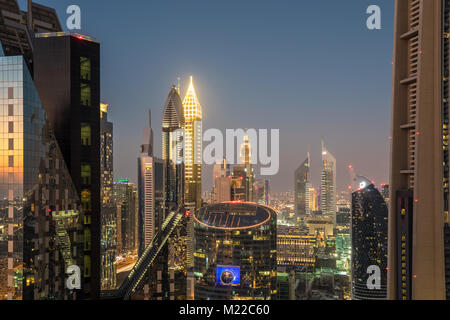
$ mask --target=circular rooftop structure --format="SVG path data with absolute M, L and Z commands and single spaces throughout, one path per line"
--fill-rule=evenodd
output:
M 238 230 L 254 228 L 263 225 L 267 223 L 276 216 L 276 212 L 272 208 L 254 203 L 238 202 L 224 202 L 226 203 L 213 204 L 198 210 L 194 216 L 195 221 L 201 225 L 209 228 L 225 230 Z

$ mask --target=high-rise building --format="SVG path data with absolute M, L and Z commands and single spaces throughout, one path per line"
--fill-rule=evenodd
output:
M 213 170 L 214 181 L 213 198 L 213 203 L 219 203 L 229 201 L 231 200 L 231 180 L 230 165 L 226 161 L 226 159 L 223 159 L 223 162 L 219 164 L 215 164 Z
M 299 166 L 295 172 L 295 183 L 294 187 L 295 191 L 295 210 L 297 218 L 301 217 L 306 215 L 309 210 L 309 200 L 310 196 L 309 191 L 310 186 L 309 183 L 310 158 L 309 153 L 308 152 L 308 158 Z
M 114 183 L 113 189 L 114 197 L 114 202 L 116 207 L 117 239 L 117 254 L 120 255 L 137 252 L 138 246 L 138 204 L 137 187 L 127 179 L 117 179 Z
M 155 234 L 155 161 L 153 153 L 153 131 L 151 125 L 151 113 L 149 110 L 149 125 L 144 130 L 144 131 L 140 148 L 140 155 L 138 159 L 138 198 L 139 202 L 138 211 L 138 224 L 139 228 L 138 233 L 138 251 L 140 256 L 145 248 L 152 240 Z
M 425 0 L 397 0 L 395 12 L 392 112 L 390 191 L 389 230 L 389 260 L 388 283 L 390 299 L 450 299 L 450 245 L 449 208 L 449 116 L 450 38 L 450 1 L 446 0 L 429 1 Z
M 310 185 L 309 192 L 309 212 L 311 213 L 315 212 L 319 210 L 318 199 L 317 192 L 315 188 L 311 186 Z
M 304 230 L 297 227 L 279 226 L 277 230 L 277 263 L 279 267 L 283 267 L 287 270 L 299 269 L 303 271 L 313 271 L 315 266 L 315 254 L 314 250 L 316 241 L 316 234 L 311 234 Z
M 195 299 L 199 300 L 262 299 L 276 298 L 277 258 L 276 248 L 277 220 L 276 212 L 268 207 L 251 203 L 241 203 L 229 202 L 201 208 L 194 216 L 195 226 L 195 247 L 194 258 L 195 262 L 194 273 L 197 278 L 195 289 Z
M 324 140 L 322 138 L 322 165 L 321 184 L 320 203 L 320 207 L 322 214 L 327 215 L 333 217 L 335 224 L 336 212 L 336 160 L 334 156 L 325 148 Z
M 55 131 L 55 135 L 81 200 L 84 217 L 85 260 L 83 274 L 85 283 L 84 290 L 87 297 L 98 298 L 100 293 L 101 263 L 100 247 L 101 223 L 101 210 L 100 187 L 101 183 L 100 162 L 100 44 L 92 38 L 61 32 L 62 33 L 37 34 L 34 43 L 34 80 L 49 120 Z
M 269 205 L 270 201 L 270 197 L 269 196 L 270 192 L 269 187 L 269 182 L 268 180 L 260 179 L 256 179 L 255 182 L 254 190 L 255 200 L 256 203 L 265 205 Z
M 183 206 L 184 202 L 184 128 L 184 118 L 182 102 L 177 88 L 172 86 L 167 99 L 164 109 L 162 123 L 162 159 L 164 160 L 165 168 L 165 206 L 167 211 L 172 209 Z
M 23 56 L 32 74 L 33 74 L 33 49 L 34 35 L 37 33 L 62 32 L 62 28 L 55 10 L 51 8 L 35 3 L 30 0 L 27 0 L 27 12 L 20 10 L 17 0 L 0 0 L 0 40 L 2 49 L 5 56 Z
M 376 187 L 368 180 L 362 177 L 357 177 L 357 183 L 359 187 L 352 195 L 351 232 L 352 264 L 352 298 L 358 300 L 378 300 L 387 298 L 387 239 L 388 217 L 388 210 L 384 199 Z M 374 271 L 369 268 L 373 266 L 378 267 L 379 274 L 379 278 L 373 282 L 368 279 Z M 368 282 L 373 283 L 379 282 L 380 287 L 368 288 Z
M 100 164 L 101 186 L 100 190 L 101 206 L 101 290 L 112 290 L 116 288 L 116 265 L 117 225 L 116 209 L 113 194 L 113 124 L 109 122 L 107 117 L 109 105 L 101 103 L 100 108 Z
M 80 290 L 69 290 L 66 283 L 67 279 L 66 270 L 70 265 L 83 270 L 83 214 L 80 207 L 80 200 L 45 112 L 23 56 L 0 57 L 0 65 L 2 77 L 0 84 L 0 108 L 2 116 L 0 152 L 0 244 L 0 299 L 48 300 L 55 299 L 77 299 L 80 295 Z
M 190 204 L 194 204 L 195 208 L 200 208 L 202 204 L 201 194 L 202 192 L 202 141 L 203 137 L 202 124 L 202 108 L 196 94 L 193 82 L 193 78 L 191 75 L 189 87 L 183 102 L 183 110 L 185 125 L 184 124 L 185 146 L 184 154 L 185 160 L 185 203 Z

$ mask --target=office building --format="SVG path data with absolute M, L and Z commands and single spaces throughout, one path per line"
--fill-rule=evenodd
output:
M 101 263 L 100 247 L 101 241 L 101 209 L 100 188 L 101 184 L 100 159 L 100 44 L 92 38 L 63 33 L 37 34 L 34 43 L 34 80 L 49 120 L 55 131 L 55 135 L 73 180 L 81 199 L 84 217 L 85 260 L 83 274 L 85 282 L 84 286 L 86 297 L 98 298 L 100 293 Z
M 69 266 L 75 266 L 83 270 L 84 257 L 83 246 L 83 216 L 78 195 L 46 114 L 43 108 L 26 63 L 22 56 L 0 57 L 0 69 L 3 77 L 0 83 L 0 108 L 2 116 L 0 157 L 0 241 L 0 299 L 17 300 L 51 300 L 76 299 L 82 296 L 80 290 L 68 290 L 66 283 L 67 278 L 66 271 Z M 81 288 L 84 283 L 81 278 Z
M 316 238 L 315 234 L 311 234 L 297 227 L 279 226 L 277 230 L 277 265 L 280 267 L 284 267 L 284 270 L 297 270 L 305 272 L 313 272 L 315 265 L 315 252 Z
M 231 200 L 231 179 L 230 166 L 224 158 L 222 163 L 215 164 L 213 170 L 214 181 L 213 196 L 213 203 L 219 203 L 226 202 Z
M 117 255 L 129 255 L 137 252 L 138 246 L 138 202 L 137 187 L 127 179 L 117 179 L 113 185 L 114 200 L 116 212 L 117 234 Z
M 202 204 L 201 194 L 202 192 L 202 143 L 203 139 L 202 122 L 202 108 L 197 97 L 193 82 L 193 78 L 191 75 L 189 87 L 183 102 L 184 125 L 185 147 L 184 153 L 185 161 L 185 204 L 191 204 L 196 209 L 200 208 Z
M 359 187 L 352 195 L 351 233 L 352 263 L 352 299 L 359 300 L 378 300 L 387 298 L 387 239 L 388 217 L 388 210 L 384 199 L 380 193 L 370 181 L 362 177 L 357 177 L 357 184 Z M 372 281 L 368 280 L 369 276 L 372 274 L 368 272 L 370 266 L 375 266 L 379 268 L 379 278 Z M 372 284 L 378 283 L 380 287 L 368 288 L 368 282 Z
M 269 195 L 270 190 L 269 189 L 269 181 L 267 180 L 261 179 L 257 179 L 256 181 L 255 179 L 254 192 L 254 199 L 256 203 L 265 205 L 269 205 L 270 203 L 270 199 Z
M 114 203 L 113 190 L 113 124 L 108 121 L 107 115 L 109 105 L 102 103 L 100 106 L 100 163 L 101 185 L 100 191 L 101 205 L 101 290 L 112 290 L 116 288 L 116 265 L 117 225 L 116 208 Z
M 391 143 L 389 233 L 389 267 L 388 276 L 389 298 L 405 300 L 414 299 L 450 299 L 450 261 L 449 196 L 449 88 L 450 2 L 446 0 L 429 1 L 425 0 L 397 0 L 395 10 L 392 111 L 391 116 Z
M 310 186 L 309 181 L 310 159 L 309 152 L 307 159 L 299 166 L 295 172 L 295 180 L 294 184 L 295 194 L 295 210 L 297 218 L 305 216 L 309 210 L 309 203 L 310 197 L 309 190 Z
M 182 102 L 177 88 L 172 86 L 166 101 L 163 113 L 162 126 L 162 157 L 165 167 L 165 206 L 167 211 L 182 207 L 184 203 L 184 127 L 184 115 Z
M 243 203 L 229 202 L 201 208 L 194 216 L 195 233 L 194 274 L 196 278 L 195 295 L 195 300 L 217 300 L 248 299 L 259 300 L 276 298 L 277 259 L 276 236 L 277 232 L 276 227 L 277 222 L 276 212 L 268 207 L 251 203 Z
M 320 205 L 320 209 L 322 212 L 322 214 L 332 217 L 335 224 L 336 214 L 336 160 L 334 156 L 325 148 L 324 140 L 322 138 L 322 167 L 321 182 Z

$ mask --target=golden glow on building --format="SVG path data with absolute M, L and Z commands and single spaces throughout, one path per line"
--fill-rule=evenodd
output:
M 190 80 L 190 84 L 183 102 L 183 110 L 185 121 L 185 188 L 186 202 L 191 203 L 196 203 L 196 207 L 201 207 L 201 186 L 202 174 L 201 170 L 202 158 L 202 108 L 198 100 L 193 83 L 193 78 L 191 75 Z

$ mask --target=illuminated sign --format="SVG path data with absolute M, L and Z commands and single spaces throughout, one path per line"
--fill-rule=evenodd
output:
M 221 285 L 224 286 L 239 286 L 240 284 L 240 267 L 234 266 L 222 266 L 218 265 L 216 268 L 216 283 Z

